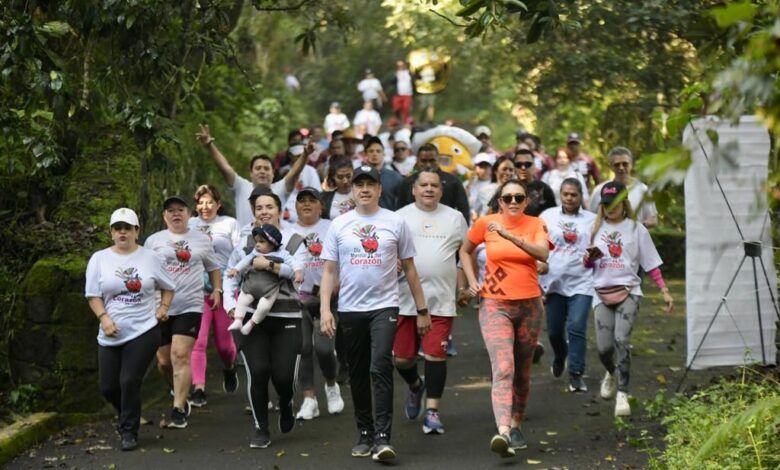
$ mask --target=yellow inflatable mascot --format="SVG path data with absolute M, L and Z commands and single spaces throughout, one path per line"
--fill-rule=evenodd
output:
M 415 154 L 423 144 L 430 143 L 437 147 L 439 155 L 439 161 L 441 170 L 458 176 L 462 179 L 467 179 L 473 169 L 472 157 L 478 153 L 481 147 L 481 142 L 469 132 L 457 127 L 441 125 L 414 134 L 412 143 Z

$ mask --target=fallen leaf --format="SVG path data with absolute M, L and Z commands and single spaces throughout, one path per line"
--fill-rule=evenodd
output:
M 542 463 L 542 462 L 538 460 L 528 459 L 527 458 L 527 463 L 530 465 L 537 465 Z
M 547 445 L 550 443 L 546 441 L 539 441 L 539 444 L 542 445 Z
M 656 376 L 656 380 L 660 383 L 658 384 L 664 385 L 668 382 L 663 374 L 659 374 Z
M 672 372 L 679 372 L 681 369 L 681 367 L 671 366 L 670 365 L 669 370 Z
M 303 457 L 309 457 L 309 454 L 307 453 L 301 453 L 300 455 Z
M 548 436 L 556 436 L 558 433 L 554 431 L 547 431 L 546 434 Z
M 616 458 L 615 457 L 611 455 L 607 455 L 605 458 L 606 461 L 612 462 L 616 460 Z
M 176 452 L 176 450 L 172 448 L 170 448 L 164 447 L 163 450 L 164 453 L 166 453 L 170 454 Z
M 285 455 L 285 451 L 284 450 L 280 450 L 280 451 L 276 453 L 276 457 L 279 458 L 283 457 Z
M 116 469 L 116 464 L 112 463 L 110 464 L 109 464 L 107 468 L 110 470 L 112 470 Z

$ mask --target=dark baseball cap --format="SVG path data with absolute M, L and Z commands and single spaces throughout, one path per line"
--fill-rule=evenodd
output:
M 299 190 L 295 200 L 299 200 L 303 195 L 309 195 L 313 197 L 318 200 L 320 200 L 320 192 L 316 189 L 312 187 L 308 186 Z
M 626 186 L 622 183 L 615 181 L 608 181 L 601 189 L 600 195 L 601 197 L 600 204 L 607 206 L 612 205 L 613 202 L 626 191 Z
M 280 231 L 274 225 L 268 224 L 263 224 L 262 226 L 253 228 L 252 233 L 253 236 L 259 236 L 266 240 L 270 243 L 276 247 L 281 246 L 282 240 L 282 235 Z
M 579 134 L 575 132 L 568 134 L 567 140 L 567 144 L 572 142 L 577 143 L 583 143 Z
M 165 199 L 163 203 L 163 208 L 166 209 L 172 204 L 175 203 L 179 203 L 185 206 L 185 207 L 189 207 L 187 202 L 183 196 L 177 195 L 172 195 Z
M 380 182 L 380 176 L 378 171 L 373 167 L 369 165 L 362 165 L 354 169 L 352 180 L 353 184 L 358 178 L 365 176 L 370 178 L 377 182 Z

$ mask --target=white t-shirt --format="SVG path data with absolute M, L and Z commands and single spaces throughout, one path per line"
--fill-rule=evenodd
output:
M 626 219 L 615 226 L 604 221 L 599 229 L 593 243 L 603 252 L 604 256 L 595 262 L 593 283 L 595 288 L 614 286 L 632 286 L 631 294 L 642 296 L 641 281 L 637 273 L 640 266 L 647 272 L 660 266 L 662 261 L 647 229 L 641 224 L 631 219 Z M 601 301 L 596 294 L 593 299 L 593 306 L 600 305 Z
M 232 189 L 234 191 L 235 201 L 236 216 L 239 226 L 254 222 L 255 218 L 251 207 L 249 203 L 249 198 L 255 187 L 251 182 L 237 174 L 236 173 Z M 270 185 L 271 191 L 278 196 L 283 204 L 287 201 L 288 195 L 284 179 L 280 179 Z
M 321 219 L 314 226 L 306 227 L 296 224 L 290 227 L 304 238 L 304 243 L 305 249 L 296 252 L 297 257 L 297 261 L 303 265 L 304 273 L 304 281 L 301 287 L 301 292 L 312 293 L 315 285 L 319 286 L 321 282 L 324 262 L 320 257 L 323 250 L 323 245 L 328 229 L 331 225 L 331 221 L 326 219 Z
M 380 97 L 379 92 L 383 89 L 381 83 L 378 79 L 374 78 L 366 79 L 361 80 L 358 84 L 357 89 L 362 93 L 363 101 L 367 101 L 377 99 Z
M 405 69 L 396 71 L 397 89 L 397 95 L 402 96 L 410 96 L 413 94 L 412 79 L 411 72 Z
M 228 259 L 235 246 L 239 243 L 240 237 L 240 232 L 237 220 L 231 217 L 222 215 L 219 215 L 210 221 L 206 221 L 199 217 L 193 217 L 189 219 L 188 226 L 191 230 L 199 231 L 209 237 L 216 254 L 216 262 L 222 270 L 227 266 Z
M 560 189 L 563 181 L 568 178 L 576 178 L 582 186 L 582 201 L 589 201 L 589 195 L 586 182 L 581 173 L 577 170 L 575 165 L 570 165 L 566 171 L 562 171 L 556 168 L 546 172 L 542 176 L 541 181 L 549 185 L 553 192 L 556 200 L 556 205 L 561 206 L 560 193 Z
M 352 202 L 352 195 L 351 190 L 349 193 L 343 194 L 336 192 L 334 195 L 332 203 L 330 209 L 330 220 L 334 220 L 338 216 L 350 211 L 350 210 L 354 209 L 354 202 Z
M 485 215 L 487 208 L 487 204 L 495 191 L 497 186 L 489 180 L 481 180 L 475 179 L 470 185 L 468 194 L 470 209 L 479 216 Z M 484 189 L 489 187 L 493 189 Z
M 399 306 L 397 275 L 397 261 L 412 258 L 416 255 L 412 235 L 407 225 L 399 215 L 381 207 L 376 213 L 367 216 L 351 211 L 335 219 L 332 223 L 327 233 L 321 258 L 327 261 L 334 261 L 338 263 L 340 284 L 338 307 L 338 312 L 363 312 Z
M 299 179 L 292 192 L 290 192 L 286 201 L 283 201 L 283 209 L 282 218 L 287 221 L 293 223 L 297 221 L 297 213 L 295 207 L 298 191 L 306 187 L 312 187 L 318 190 L 321 190 L 321 182 L 319 176 L 314 168 L 309 165 L 305 165 Z
M 223 306 L 226 312 L 236 308 L 238 295 L 240 291 L 239 278 L 235 277 L 231 278 L 226 275 L 223 278 Z M 247 237 L 251 236 L 252 224 L 249 224 L 241 228 L 241 239 L 231 254 L 228 263 L 229 266 L 233 266 L 239 263 L 247 254 L 244 249 L 247 245 L 248 241 Z M 282 235 L 282 244 L 280 249 L 285 250 L 288 242 L 295 232 L 288 227 L 283 227 L 280 231 Z M 300 318 L 302 312 L 298 311 L 292 312 L 269 312 L 269 316 L 292 318 Z M 285 263 L 280 268 L 279 276 L 291 280 L 294 274 Z M 302 242 L 293 255 L 294 258 L 298 259 L 302 256 L 301 251 L 306 249 Z M 253 312 L 253 309 L 248 309 L 247 312 Z M 254 248 L 254 241 L 252 241 L 252 248 Z
M 98 344 L 102 346 L 118 346 L 138 337 L 153 328 L 157 323 L 155 312 L 157 304 L 156 293 L 159 289 L 173 290 L 175 285 L 158 258 L 149 250 L 140 247 L 129 255 L 116 254 L 110 247 L 94 253 L 89 260 L 86 271 L 85 296 L 102 298 L 107 312 L 119 330 L 116 336 L 110 337 L 105 335 L 102 327 L 98 327 Z
M 382 124 L 382 120 L 378 112 L 372 109 L 372 110 L 361 109 L 356 114 L 353 120 L 353 124 L 356 129 L 360 126 L 365 126 L 365 131 L 369 134 L 375 136 L 377 135 Z
M 344 130 L 350 127 L 350 122 L 346 114 L 342 113 L 329 113 L 326 117 L 324 121 L 324 129 L 329 137 L 334 131 L 340 130 Z
M 540 285 L 545 293 L 554 293 L 568 297 L 575 295 L 593 295 L 593 274 L 592 269 L 586 268 L 583 263 L 586 248 L 590 245 L 590 240 L 595 214 L 585 210 L 579 210 L 576 215 L 565 214 L 559 206 L 545 210 L 539 217 L 544 220 L 549 230 L 550 238 L 556 246 L 550 251 L 547 263 L 549 267 L 548 273 L 540 276 Z
M 440 203 L 435 211 L 428 212 L 421 210 L 413 203 L 400 209 L 396 212 L 408 225 L 412 234 L 417 254 L 414 259 L 430 314 L 434 315 L 452 317 L 456 316 L 456 296 L 457 274 L 456 254 L 468 229 L 465 219 L 460 212 Z M 416 316 L 416 307 L 406 277 L 401 274 L 399 280 L 400 313 L 404 315 Z
M 176 286 L 176 291 L 168 312 L 169 316 L 202 311 L 204 302 L 204 289 L 203 280 L 204 272 L 211 272 L 220 269 L 211 242 L 207 236 L 197 230 L 189 230 L 183 234 L 175 234 L 166 229 L 151 235 L 146 241 L 144 247 L 154 252 L 163 263 L 166 270 Z
M 408 156 L 403 162 L 399 162 L 392 160 L 385 163 L 385 167 L 393 170 L 399 173 L 403 176 L 407 176 L 411 173 L 414 168 L 416 164 L 416 156 Z
M 634 179 L 632 184 L 628 188 L 628 199 L 631 205 L 632 209 L 636 215 L 636 220 L 642 222 L 652 217 L 657 217 L 658 213 L 650 191 L 648 186 L 638 180 Z M 598 212 L 598 207 L 600 203 L 600 195 L 602 187 L 607 183 L 605 181 L 594 188 L 592 198 L 590 202 L 589 209 L 594 212 Z

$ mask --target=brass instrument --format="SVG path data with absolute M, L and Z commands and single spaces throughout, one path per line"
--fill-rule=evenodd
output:
M 418 49 L 409 53 L 408 59 L 409 69 L 414 79 L 415 91 L 419 94 L 435 94 L 440 92 L 446 88 L 452 69 L 450 61 L 450 56 L 441 52 L 433 51 L 426 49 Z

